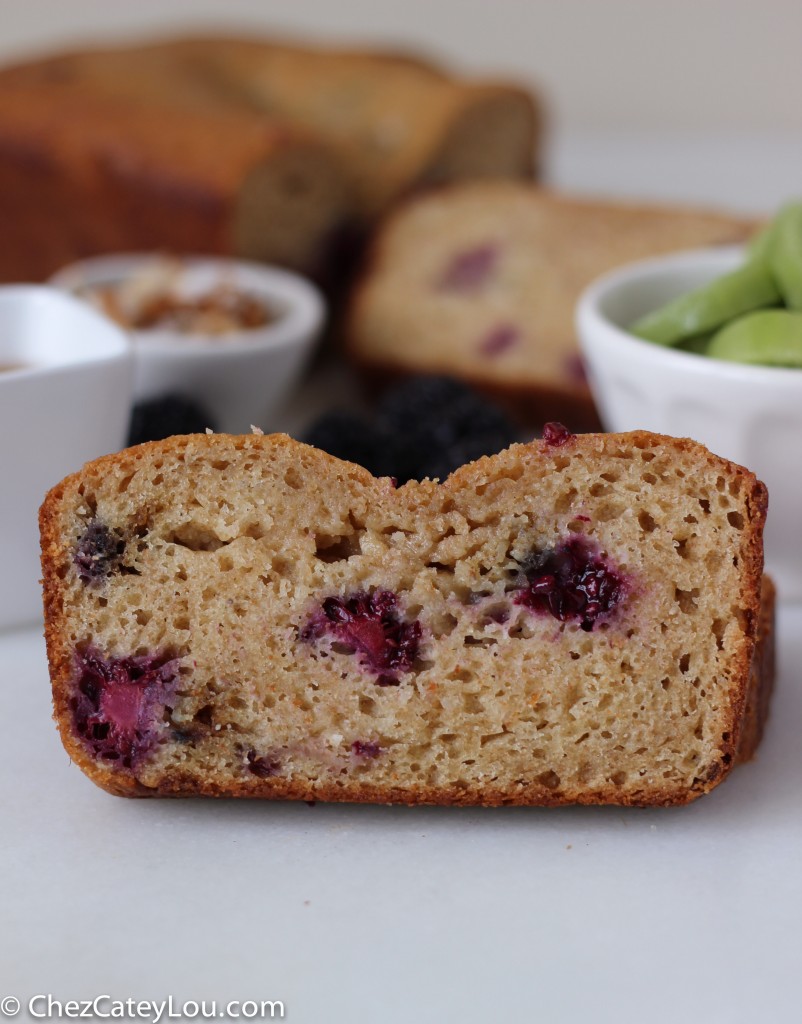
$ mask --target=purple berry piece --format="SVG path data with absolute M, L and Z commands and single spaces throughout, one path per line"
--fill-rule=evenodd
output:
M 323 601 L 321 611 L 311 618 L 300 634 L 302 640 L 315 642 L 327 634 L 344 647 L 346 652 L 358 655 L 361 664 L 376 673 L 378 686 L 398 686 L 397 673 L 410 671 L 418 656 L 422 630 L 419 620 L 403 621 L 398 612 L 396 595 L 389 591 L 379 590 L 371 593 L 359 592 L 348 597 L 329 597 Z
M 95 583 L 107 578 L 119 569 L 125 554 L 125 541 L 120 531 L 111 529 L 99 520 L 92 520 L 78 541 L 72 558 L 82 582 L 86 584 Z
M 447 266 L 439 279 L 438 286 L 441 290 L 463 293 L 467 293 L 477 290 L 487 283 L 494 273 L 498 262 L 499 250 L 494 244 L 484 244 L 456 254 Z
M 379 744 L 373 741 L 368 741 L 356 740 L 351 745 L 351 751 L 355 756 L 367 759 L 375 759 L 381 754 L 382 750 Z
M 521 334 L 518 328 L 513 325 L 506 324 L 496 327 L 483 337 L 479 345 L 479 354 L 485 357 L 492 358 L 497 357 L 520 343 Z
M 251 773 L 260 778 L 268 778 L 273 777 L 279 774 L 281 770 L 281 764 L 275 757 L 269 756 L 258 756 L 256 750 L 252 749 L 247 752 L 247 768 Z
M 566 357 L 564 365 L 566 374 L 573 383 L 581 385 L 587 385 L 588 381 L 585 363 L 581 355 L 576 352 Z
M 542 433 L 543 440 L 549 445 L 553 447 L 560 447 L 575 439 L 575 435 L 559 422 L 549 422 L 544 425 Z
M 578 536 L 566 540 L 554 549 L 533 554 L 522 567 L 526 581 L 515 597 L 515 603 L 537 611 L 549 613 L 560 621 L 579 621 L 582 630 L 591 631 L 599 618 L 611 612 L 625 597 L 627 587 L 622 575 L 603 559 L 590 541 Z
M 75 690 L 70 702 L 75 731 L 91 754 L 99 760 L 107 761 L 127 770 L 133 770 L 158 742 L 160 731 L 164 728 L 163 719 L 165 708 L 173 698 L 178 682 L 178 660 L 168 653 L 123 657 L 106 657 L 96 648 L 91 646 L 76 651 L 74 658 Z

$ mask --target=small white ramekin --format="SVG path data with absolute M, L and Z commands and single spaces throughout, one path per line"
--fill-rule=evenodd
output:
M 270 429 L 270 417 L 294 387 L 307 363 L 325 320 L 325 303 L 318 289 L 306 279 L 287 271 L 245 261 L 207 257 L 181 257 L 181 289 L 196 295 L 223 283 L 262 299 L 279 316 L 264 326 L 219 338 L 160 329 L 131 331 L 135 353 L 135 400 L 178 394 L 192 398 L 209 412 L 218 431 L 230 433 L 250 432 L 251 424 Z M 52 286 L 74 294 L 91 287 L 115 286 L 164 258 L 156 254 L 132 254 L 100 257 L 78 262 L 59 271 L 51 280 Z
M 20 365 L 24 368 L 0 373 L 0 558 L 0 629 L 41 619 L 38 510 L 47 490 L 87 461 L 123 448 L 129 423 L 133 366 L 131 347 L 123 331 L 83 303 L 49 288 L 25 285 L 0 287 L 0 366 Z
M 646 342 L 628 333 L 627 326 L 669 300 L 730 271 L 743 262 L 744 252 L 739 246 L 686 252 L 636 263 L 607 274 L 589 286 L 578 301 L 576 322 L 591 387 L 605 428 L 613 432 L 643 429 L 699 440 L 713 452 L 753 470 L 769 488 L 769 513 L 765 538 L 766 566 L 777 582 L 781 598 L 802 601 L 802 476 L 799 453 L 802 446 L 802 370 L 753 366 L 719 361 Z

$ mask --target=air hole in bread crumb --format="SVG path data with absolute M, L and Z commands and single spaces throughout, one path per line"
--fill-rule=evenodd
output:
M 639 525 L 644 532 L 649 533 L 653 532 L 657 528 L 657 524 L 653 517 L 647 512 L 644 510 L 639 513 L 638 518 Z
M 360 696 L 358 704 L 359 712 L 367 716 L 372 717 L 375 715 L 377 706 L 376 702 L 373 698 L 365 696 Z
M 291 489 L 296 490 L 302 489 L 304 485 L 304 481 L 302 476 L 296 467 L 289 467 L 285 473 L 284 477 L 284 481 Z
M 742 530 L 744 526 L 744 519 L 741 513 L 733 511 L 727 514 L 727 519 L 730 525 L 737 530 Z
M 680 588 L 675 588 L 675 593 L 674 597 L 682 612 L 686 614 L 692 614 L 698 609 L 697 600 L 700 592 L 698 588 L 694 588 L 689 591 L 685 591 Z
M 724 646 L 724 636 L 726 628 L 726 623 L 721 619 L 716 618 L 712 624 L 712 631 L 716 639 L 716 645 L 718 650 L 722 650 Z
M 699 504 L 703 511 L 706 515 L 710 514 L 710 504 L 709 500 L 705 499 L 698 499 Z
M 462 701 L 465 712 L 469 714 L 482 714 L 485 710 L 484 705 L 477 695 L 469 693 L 463 695 Z
M 684 653 L 679 660 L 679 667 L 680 671 L 684 674 L 688 671 L 690 663 L 690 653 Z
M 195 523 L 186 523 L 175 529 L 165 538 L 166 542 L 195 551 L 215 551 L 229 542 L 221 540 L 213 530 Z
M 554 511 L 558 514 L 564 513 L 570 510 L 578 494 L 577 489 L 573 487 L 557 497 L 554 503 Z
M 152 618 L 152 614 L 150 612 L 140 608 L 135 614 L 135 619 L 138 625 L 145 627 Z
M 561 782 L 560 776 L 554 770 L 549 770 L 537 775 L 535 781 L 546 788 L 551 790 L 555 790 L 560 786 Z
M 613 774 L 610 778 L 610 782 L 614 785 L 619 787 L 623 786 L 626 782 L 628 777 L 626 772 L 620 771 Z
M 349 534 L 334 536 L 319 533 L 315 537 L 316 557 L 327 564 L 346 560 L 361 553 L 361 533 L 354 532 Z

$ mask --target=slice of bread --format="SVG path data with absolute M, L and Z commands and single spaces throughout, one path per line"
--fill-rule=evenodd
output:
M 601 273 L 631 261 L 680 249 L 744 240 L 755 227 L 750 222 L 707 212 L 572 199 L 517 182 L 474 183 L 453 185 L 407 201 L 379 228 L 363 275 L 354 292 L 346 330 L 348 352 L 360 367 L 375 374 L 441 373 L 462 378 L 505 400 L 524 421 L 540 423 L 555 417 L 577 428 L 596 425 L 596 414 L 582 368 L 573 327 L 574 308 L 582 289 Z
M 770 684 L 771 656 L 752 657 L 759 629 L 765 489 L 750 472 L 714 456 L 694 442 L 643 433 L 575 436 L 552 429 L 546 438 L 467 465 L 443 482 L 412 482 L 402 487 L 284 436 L 189 436 L 141 446 L 90 464 L 49 492 L 41 511 L 47 644 L 58 725 L 69 756 L 101 787 L 125 795 L 193 794 L 439 804 L 682 804 L 715 786 L 757 743 Z M 764 613 L 770 623 L 772 596 L 768 591 Z

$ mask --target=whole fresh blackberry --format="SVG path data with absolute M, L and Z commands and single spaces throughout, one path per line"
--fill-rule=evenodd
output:
M 377 476 L 395 476 L 395 454 L 391 438 L 380 425 L 363 416 L 344 412 L 331 412 L 320 417 L 307 432 L 303 439 L 307 443 L 343 460 L 353 462 L 364 467 Z
M 496 453 L 517 440 L 516 430 L 501 410 L 460 382 L 446 377 L 420 377 L 407 380 L 388 393 L 379 408 L 378 421 L 395 441 L 396 466 L 394 474 L 402 484 L 409 479 L 420 479 L 427 476 L 443 478 L 459 466 L 482 456 Z
M 176 394 L 170 394 L 138 403 L 133 407 L 129 430 L 128 445 L 132 446 L 150 441 L 154 441 L 177 435 L 205 432 L 206 428 L 215 429 L 215 423 L 212 416 L 197 402 L 184 396 Z

